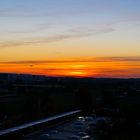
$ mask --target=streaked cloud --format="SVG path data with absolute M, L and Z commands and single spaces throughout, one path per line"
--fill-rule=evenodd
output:
M 12 41 L 6 41 L 0 42 L 0 47 L 15 47 L 20 46 L 31 45 L 43 43 L 49 43 L 63 40 L 68 39 L 78 38 L 92 36 L 113 32 L 116 30 L 111 27 L 106 26 L 104 27 L 100 27 L 96 28 L 90 27 L 92 28 L 86 27 L 74 28 L 66 30 L 65 33 L 62 33 L 51 36 L 46 37 L 27 38 L 20 40 L 15 40 L 14 42 L 14 38 Z M 18 32 L 20 33 L 35 32 L 38 30 L 32 30 L 34 31 L 29 30 L 31 31 Z
M 97 58 L 97 61 L 108 61 L 106 62 L 110 61 L 108 62 L 113 61 L 127 61 L 125 62 L 129 61 L 134 62 L 132 61 L 140 62 L 140 56 L 137 56 L 133 57 L 105 57 Z
M 71 63 L 86 62 L 136 62 L 140 63 L 140 56 L 136 56 L 138 57 L 103 57 L 87 58 L 83 59 L 81 58 L 77 59 L 79 58 L 68 59 L 62 60 L 34 60 L 18 61 L 12 61 L 4 62 L 0 62 L 0 64 L 42 64 L 57 63 Z

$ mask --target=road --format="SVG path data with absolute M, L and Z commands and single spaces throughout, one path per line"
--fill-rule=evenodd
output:
M 25 137 L 24 140 L 96 140 L 96 137 L 92 135 L 92 136 L 87 133 L 87 132 L 91 125 L 93 128 L 96 125 L 97 121 L 101 119 L 102 118 L 86 117 L 78 117 L 74 120 L 69 121 L 71 122 L 67 122 L 63 124 L 44 130 L 41 131 L 30 135 Z

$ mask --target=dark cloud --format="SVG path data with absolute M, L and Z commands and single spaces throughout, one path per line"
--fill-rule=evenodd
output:
M 101 57 L 96 60 L 99 61 L 107 61 L 105 62 L 110 61 L 133 61 L 137 62 L 135 61 L 140 62 L 140 56 L 136 56 L 134 57 Z
M 34 60 L 30 61 L 31 60 L 23 61 L 14 61 L 4 62 L 0 62 L 0 64 L 43 64 L 58 63 L 75 63 L 80 62 L 78 63 L 83 62 L 94 62 L 92 63 L 97 62 L 112 62 L 116 61 L 117 63 L 117 61 L 128 62 L 139 62 L 140 64 L 140 56 L 136 57 L 101 57 L 86 59 L 79 59 L 63 60 L 41 60 L 43 61 L 38 60 Z

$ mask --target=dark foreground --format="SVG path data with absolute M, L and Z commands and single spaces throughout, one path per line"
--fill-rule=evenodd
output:
M 123 79 L 93 78 L 81 78 L 59 77 L 49 77 L 30 75 L 4 74 L 0 74 L 0 131 L 4 131 L 8 129 L 26 124 L 68 112 L 75 110 L 83 110 L 81 116 L 89 116 L 99 118 L 109 118 L 106 120 L 100 120 L 95 124 L 88 129 L 90 127 L 86 127 L 86 135 L 90 136 L 90 139 L 95 138 L 100 140 L 104 140 L 108 139 L 113 140 L 135 140 L 139 139 L 140 133 L 140 79 Z M 70 135 L 75 135 L 77 136 L 79 132 L 77 133 L 70 133 Z M 49 129 L 42 132 L 49 134 Z M 78 120 L 73 120 L 72 124 L 76 122 Z M 43 129 L 47 129 L 45 125 Z M 35 131 L 29 130 L 31 133 Z M 63 125 L 61 126 L 63 130 Z M 35 140 L 39 138 L 36 137 Z M 64 126 L 65 129 L 65 123 Z

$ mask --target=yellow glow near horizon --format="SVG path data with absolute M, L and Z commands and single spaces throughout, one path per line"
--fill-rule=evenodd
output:
M 43 61 L 29 61 L 18 62 L 0 63 L 0 72 L 17 73 L 35 74 L 39 75 L 58 76 L 64 76 L 83 77 L 129 77 L 139 77 L 140 75 L 140 62 L 138 61 L 136 61 L 140 59 L 139 58 L 135 58 L 137 60 L 132 60 L 132 61 L 126 59 L 131 59 L 129 58 L 125 59 L 127 60 L 118 60 L 113 60 L 113 58 L 108 58 L 110 59 L 105 60 L 106 58 L 99 59 L 95 58 L 97 59 L 93 59 L 87 60 L 86 58 L 84 62 L 83 58 L 80 62 L 80 58 L 79 60 L 69 60 Z

